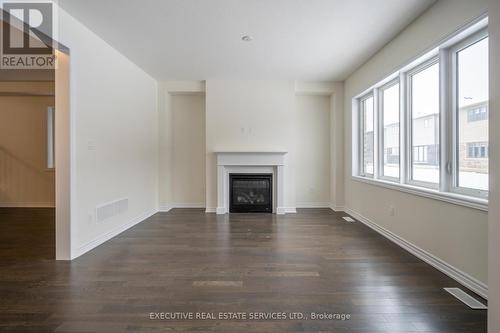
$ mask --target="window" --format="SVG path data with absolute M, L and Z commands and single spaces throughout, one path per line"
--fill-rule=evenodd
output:
M 469 189 L 479 191 L 488 191 L 488 114 L 487 110 L 489 97 L 488 74 L 488 37 L 478 36 L 458 45 L 454 54 L 456 79 L 456 90 L 457 134 L 455 149 L 457 151 L 454 170 L 455 182 L 455 187 L 458 191 L 467 193 Z
M 439 63 L 435 58 L 430 62 L 425 64 L 409 75 L 411 126 L 412 163 L 410 168 L 412 181 L 433 184 L 438 184 L 440 175 L 439 166 L 439 112 L 440 108 L 439 89 Z
M 486 120 L 488 119 L 488 112 L 487 105 L 482 105 L 484 106 L 472 108 L 467 110 L 467 121 L 469 122 L 473 122 L 477 121 Z M 473 98 L 471 97 L 467 97 L 464 99 L 470 100 Z
M 372 95 L 362 101 L 362 120 L 363 136 L 362 140 L 363 144 L 363 152 L 362 156 L 363 164 L 363 175 L 374 175 L 374 99 Z
M 54 169 L 55 167 L 55 107 L 48 107 L 47 110 L 47 169 Z
M 399 82 L 396 82 L 389 85 L 381 90 L 381 108 L 383 120 L 383 162 L 382 173 L 384 177 L 399 178 L 399 152 L 400 138 L 399 134 L 400 120 L 400 97 Z
M 481 143 L 467 143 L 467 147 L 466 151 L 467 153 L 467 157 L 465 158 L 471 158 L 475 159 L 480 158 L 484 158 L 482 159 L 488 158 L 488 143 L 484 142 L 479 142 Z
M 428 164 L 429 158 L 428 154 L 429 150 L 429 146 L 417 146 L 413 147 L 413 155 L 414 163 L 416 164 L 420 163 L 421 164 Z
M 353 147 L 353 174 L 357 179 L 370 178 L 366 181 L 448 201 L 482 209 L 487 207 L 488 187 L 488 114 L 488 47 L 487 18 L 483 18 L 461 30 L 431 51 L 392 74 L 352 100 L 358 121 L 353 123 L 354 142 L 360 142 Z

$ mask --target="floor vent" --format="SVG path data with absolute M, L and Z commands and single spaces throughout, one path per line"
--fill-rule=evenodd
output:
M 128 199 L 120 199 L 115 201 L 107 203 L 103 205 L 96 207 L 96 221 L 101 222 L 112 217 L 120 214 L 128 210 Z
M 341 217 L 346 221 L 352 223 L 356 221 L 352 218 L 348 216 L 343 216 L 345 217 Z
M 477 300 L 459 288 L 444 288 L 444 291 L 445 290 L 454 296 L 462 302 L 468 306 L 473 309 L 487 309 L 487 306 Z

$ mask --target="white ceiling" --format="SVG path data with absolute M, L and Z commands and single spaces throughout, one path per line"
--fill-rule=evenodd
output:
M 434 2 L 434 0 L 150 0 L 133 1 L 112 0 L 59 0 L 62 7 L 147 72 L 159 80 L 250 79 L 333 80 L 343 80 L 359 66 Z M 241 42 L 241 36 L 249 34 L 255 39 L 250 42 Z

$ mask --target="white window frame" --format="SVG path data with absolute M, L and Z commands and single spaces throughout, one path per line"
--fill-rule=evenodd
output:
M 453 34 L 442 43 L 358 95 L 353 98 L 352 103 L 353 108 L 352 137 L 353 150 L 352 159 L 352 176 L 354 180 L 372 184 L 434 199 L 453 203 L 485 211 L 488 211 L 488 192 L 470 189 L 456 188 L 455 184 L 456 162 L 457 133 L 456 120 L 456 81 L 453 75 L 453 51 L 457 48 L 462 49 L 488 36 L 487 32 L 488 20 L 487 15 L 483 15 Z M 411 76 L 433 65 L 437 61 L 439 62 L 440 72 L 439 88 L 440 92 L 439 131 L 439 184 L 412 180 L 412 150 L 411 115 Z M 400 84 L 400 148 L 400 175 L 399 180 L 393 177 L 384 177 L 383 172 L 383 117 L 381 92 L 397 82 Z M 374 97 L 374 175 L 363 175 L 363 117 L 362 102 L 370 97 Z
M 484 198 L 488 198 L 488 191 L 464 187 L 459 185 L 459 121 L 458 90 L 458 53 L 463 50 L 479 42 L 488 37 L 487 27 L 483 29 L 459 41 L 451 46 L 445 51 L 450 62 L 450 73 L 449 77 L 451 81 L 449 85 L 452 91 L 449 91 L 451 99 L 451 108 L 448 109 L 450 113 L 448 116 L 452 121 L 452 129 L 449 134 L 449 139 L 451 143 L 451 161 L 449 161 L 451 167 L 448 168 L 448 172 L 451 176 L 450 187 L 450 191 L 461 194 Z
M 401 176 L 401 166 L 399 166 L 399 177 L 393 177 L 384 175 L 384 115 L 383 104 L 384 102 L 383 97 L 384 91 L 398 84 L 399 84 L 399 98 L 401 103 L 401 89 L 400 79 L 401 78 L 397 77 L 382 86 L 378 90 L 378 109 L 381 112 L 375 112 L 373 116 L 378 118 L 378 133 L 379 133 L 377 145 L 375 148 L 378 149 L 378 156 L 380 156 L 378 162 L 379 178 L 384 180 L 396 182 L 400 182 Z M 399 111 L 399 131 L 398 135 L 399 139 L 399 145 L 401 145 L 401 104 L 400 102 Z M 401 163 L 401 155 L 399 155 L 399 160 Z
M 359 143 L 361 148 L 359 150 L 359 159 L 360 163 L 359 168 L 359 174 L 365 177 L 374 178 L 376 173 L 376 168 L 375 163 L 376 159 L 375 152 L 376 147 L 375 134 L 375 129 L 376 123 L 375 116 L 376 118 L 375 105 L 376 102 L 374 93 L 369 93 L 359 98 L 359 116 L 358 120 L 359 136 Z M 364 163 L 364 126 L 365 128 L 364 120 L 366 111 L 364 107 L 364 102 L 373 97 L 373 128 L 374 132 L 373 145 L 373 167 L 374 169 L 372 174 L 365 172 Z
M 407 91 L 406 93 L 408 116 L 408 128 L 407 132 L 409 144 L 407 148 L 408 152 L 407 157 L 408 172 L 407 173 L 408 177 L 405 181 L 409 184 L 422 187 L 434 189 L 439 189 L 440 182 L 436 183 L 417 180 L 413 180 L 413 156 L 414 152 L 413 145 L 413 128 L 412 123 L 413 119 L 412 100 L 412 77 L 437 64 L 441 66 L 440 61 L 440 56 L 437 55 L 421 63 L 407 72 L 406 81 L 407 79 L 406 86 Z M 439 128 L 438 138 L 440 148 L 441 146 L 441 130 Z M 440 162 L 437 168 L 440 168 Z M 439 114 L 437 118 L 441 118 Z M 441 119 L 439 119 L 439 123 L 441 123 Z

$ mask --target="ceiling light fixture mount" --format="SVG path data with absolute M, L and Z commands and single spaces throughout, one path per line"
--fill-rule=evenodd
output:
M 245 42 L 249 42 L 253 40 L 253 37 L 249 35 L 245 35 L 241 37 L 241 40 Z

